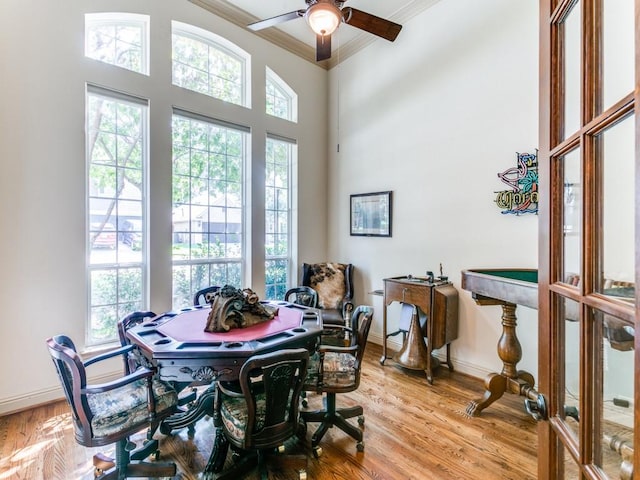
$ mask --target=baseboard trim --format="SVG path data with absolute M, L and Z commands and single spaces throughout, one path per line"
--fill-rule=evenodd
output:
M 451 360 L 454 366 L 455 371 L 477 378 L 482 379 L 492 372 L 490 369 L 483 368 L 452 355 Z M 401 336 L 396 337 L 390 337 L 387 341 L 387 348 L 395 352 L 402 348 Z M 378 345 L 382 345 L 382 335 L 370 332 L 368 337 L 368 341 Z M 437 351 L 435 356 L 442 361 L 446 361 L 446 352 Z

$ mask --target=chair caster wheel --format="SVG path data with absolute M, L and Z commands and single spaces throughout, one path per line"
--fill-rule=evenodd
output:
M 316 459 L 320 457 L 322 455 L 323 451 L 321 447 L 317 446 L 313 448 L 313 454 Z
M 358 442 L 356 446 L 358 452 L 363 452 L 364 450 L 364 442 Z
M 361 426 L 363 426 L 365 422 L 365 420 L 364 416 L 360 415 L 357 419 L 357 423 Z
M 299 474 L 299 480 L 307 480 L 307 474 L 305 470 L 302 470 L 298 472 Z

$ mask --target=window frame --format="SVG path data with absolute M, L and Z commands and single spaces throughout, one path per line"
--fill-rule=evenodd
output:
M 297 123 L 298 119 L 298 95 L 283 79 L 267 66 L 265 68 L 265 114 Z M 268 90 L 269 84 L 272 84 L 274 89 L 281 94 L 282 97 L 286 99 L 288 115 L 284 116 L 277 115 L 275 112 L 269 112 L 269 95 Z
M 234 43 L 212 32 L 184 23 L 172 20 L 171 25 L 172 50 L 171 63 L 171 83 L 175 86 L 181 88 L 229 103 L 251 109 L 251 55 Z M 214 49 L 236 60 L 240 63 L 241 67 L 240 103 L 236 103 L 214 95 L 191 89 L 183 85 L 175 83 L 173 72 L 175 64 L 173 43 L 176 36 L 179 36 L 200 42 L 206 45 L 208 49 Z M 208 78 L 213 74 L 208 68 L 206 71 Z
M 103 12 L 101 13 L 89 13 L 85 14 L 84 51 L 85 57 L 127 70 L 149 76 L 150 72 L 149 54 L 150 50 L 150 15 L 121 12 Z M 91 28 L 98 26 L 109 26 L 120 27 L 133 26 L 138 27 L 142 30 L 141 37 L 140 55 L 141 67 L 139 71 L 119 64 L 93 57 L 88 54 L 89 47 L 90 32 Z
M 295 184 L 294 172 L 296 171 L 298 146 L 295 140 L 272 134 L 268 134 L 265 143 L 265 243 L 265 294 L 268 296 L 271 284 L 267 283 L 268 271 L 267 263 L 276 260 L 286 260 L 287 264 L 285 269 L 286 277 L 284 284 L 284 290 L 281 295 L 275 295 L 275 299 L 282 298 L 287 289 L 291 287 L 294 276 L 294 248 L 293 235 L 295 230 L 294 215 L 295 202 L 293 195 Z M 278 235 L 278 232 L 268 232 L 268 211 L 267 193 L 269 188 L 277 188 L 274 186 L 267 185 L 268 178 L 266 173 L 268 170 L 268 164 L 276 162 L 270 162 L 267 153 L 267 146 L 270 141 L 283 143 L 287 145 L 287 206 L 286 210 L 287 222 L 287 230 L 286 234 L 287 242 L 287 252 L 283 255 L 269 255 L 267 252 L 267 235 Z M 281 211 L 277 207 L 272 210 L 276 216 Z M 277 291 L 277 285 L 272 287 Z M 278 223 L 276 218 L 274 225 Z
M 198 284 L 189 274 L 189 291 L 185 300 L 191 299 L 197 290 L 213 284 L 211 267 L 215 265 L 227 265 L 240 264 L 239 284 L 233 286 L 237 288 L 243 288 L 248 259 L 247 252 L 250 247 L 247 225 L 247 180 L 250 176 L 247 172 L 249 161 L 251 138 L 251 131 L 248 127 L 205 116 L 178 108 L 173 108 L 172 121 L 177 117 L 234 131 L 242 135 L 242 149 L 240 166 L 242 170 L 240 181 L 240 197 L 239 202 L 241 210 L 240 215 L 240 255 L 236 257 L 216 257 L 210 256 L 195 258 L 190 255 L 187 259 L 175 260 L 173 251 L 175 235 L 181 233 L 175 231 L 175 225 L 172 219 L 172 225 L 173 237 L 171 242 L 172 248 L 171 262 L 172 268 L 172 305 L 174 309 L 188 306 L 183 304 L 176 304 L 178 298 L 176 290 L 176 268 L 188 266 L 196 266 L 201 265 L 209 267 L 208 274 L 209 281 Z M 176 178 L 174 166 L 175 160 L 175 145 L 172 131 L 172 172 L 171 177 L 172 189 Z M 172 194 L 171 206 L 172 216 L 177 207 Z M 192 202 L 183 204 L 190 207 L 194 205 L 191 194 L 188 199 Z M 207 209 L 209 210 L 217 205 L 208 204 Z M 234 233 L 229 231 L 225 222 L 225 233 Z M 216 232 L 209 231 L 205 232 L 210 236 Z M 189 215 L 189 225 L 194 221 Z M 194 234 L 190 226 L 188 234 Z M 225 282 L 229 282 L 228 271 Z M 210 156 L 212 152 L 208 150 L 206 155 Z M 188 178 L 195 178 L 190 173 Z M 212 179 L 207 175 L 207 181 Z M 226 202 L 224 209 L 228 208 Z
M 139 310 L 147 309 L 149 302 L 149 270 L 147 232 L 149 176 L 149 140 L 150 128 L 149 124 L 150 108 L 148 100 L 90 84 L 86 84 L 85 119 L 86 123 L 85 146 L 85 162 L 86 170 L 85 179 L 86 191 L 85 198 L 87 203 L 86 208 L 85 227 L 86 241 L 87 307 L 85 330 L 85 345 L 92 347 L 111 343 L 117 340 L 118 336 L 116 324 L 112 336 L 102 339 L 94 338 L 93 309 L 97 307 L 92 301 L 92 292 L 93 288 L 92 273 L 99 270 L 115 270 L 117 280 L 121 271 L 125 269 L 137 268 L 141 269 L 141 279 L 139 305 Z M 141 211 L 140 254 L 139 261 L 119 261 L 120 237 L 123 231 L 120 225 L 118 207 L 119 198 L 116 191 L 112 200 L 116 202 L 116 215 L 110 215 L 108 220 L 112 218 L 115 222 L 115 262 L 93 263 L 91 257 L 92 214 L 91 205 L 92 198 L 100 198 L 92 194 L 91 187 L 91 166 L 95 164 L 91 156 L 89 137 L 92 133 L 89 116 L 90 102 L 91 97 L 100 98 L 116 103 L 140 107 L 141 164 L 140 169 L 141 178 L 140 205 Z M 118 315 L 117 310 L 120 305 L 128 303 L 118 296 L 118 286 L 116 286 L 116 322 L 123 315 Z M 117 175 L 118 170 L 123 168 L 116 161 L 114 165 Z M 117 130 L 114 134 L 119 135 Z

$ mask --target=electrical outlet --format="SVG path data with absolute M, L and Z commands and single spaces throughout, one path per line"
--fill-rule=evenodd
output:
M 627 408 L 630 406 L 630 402 L 627 400 L 623 398 L 614 397 L 613 400 L 613 404 L 617 406 Z

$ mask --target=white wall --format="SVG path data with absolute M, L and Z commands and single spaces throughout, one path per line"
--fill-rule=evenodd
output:
M 86 306 L 84 99 L 86 81 L 146 98 L 150 100 L 151 168 L 150 182 L 151 226 L 151 309 L 159 313 L 171 308 L 170 219 L 171 185 L 170 113 L 173 105 L 210 116 L 251 126 L 253 161 L 264 152 L 264 139 L 267 132 L 298 139 L 299 183 L 299 259 L 326 254 L 326 164 L 327 72 L 262 40 L 251 33 L 219 19 L 185 0 L 66 0 L 60 3 L 35 0 L 3 0 L 0 4 L 0 42 L 2 105 L 0 109 L 0 158 L 3 166 L 0 176 L 0 218 L 3 224 L 0 239 L 0 302 L 3 314 L 0 330 L 3 345 L 0 351 L 0 414 L 42 402 L 61 394 L 45 345 L 45 338 L 62 332 L 71 336 L 82 349 Z M 247 110 L 170 86 L 171 19 L 214 31 L 252 54 L 253 109 Z M 104 11 L 125 11 L 151 14 L 151 76 L 138 75 L 83 57 L 84 13 Z M 264 115 L 264 77 L 267 64 L 300 95 L 298 125 Z M 254 198 L 253 209 L 263 208 L 263 200 Z M 120 364 L 113 363 L 111 369 L 120 370 Z
M 460 285 L 461 269 L 487 267 L 537 268 L 538 217 L 503 215 L 493 201 L 496 191 L 507 189 L 496 174 L 516 165 L 516 152 L 534 152 L 538 137 L 538 2 L 502 0 L 443 0 L 405 24 L 395 44 L 379 40 L 330 71 L 330 118 L 329 231 L 331 259 L 352 262 L 356 267 L 356 302 L 374 305 L 376 313 L 370 339 L 381 343 L 382 299 L 367 293 L 382 286 L 384 277 L 408 274 L 423 275 L 427 269 L 436 272 L 440 263 L 460 293 L 460 337 L 451 345 L 455 368 L 479 376 L 502 367 L 495 350 L 501 332 L 500 307 L 478 307 Z M 349 237 L 349 194 L 393 190 L 393 238 Z M 537 311 L 518 306 L 518 334 L 523 347 L 523 358 L 518 367 L 537 374 Z M 397 320 L 398 308 L 390 308 L 390 326 Z

